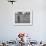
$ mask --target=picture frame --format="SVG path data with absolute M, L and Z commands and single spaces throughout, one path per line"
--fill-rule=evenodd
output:
M 15 12 L 15 25 L 18 26 L 32 26 L 33 22 L 33 11 L 31 10 L 27 11 L 29 10 L 25 11 L 19 11 Z

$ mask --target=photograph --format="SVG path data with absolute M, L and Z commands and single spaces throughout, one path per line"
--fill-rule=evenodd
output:
M 32 13 L 29 11 L 24 12 L 20 11 L 18 12 L 16 12 L 15 15 L 15 25 L 32 25 Z
M 0 46 L 46 46 L 46 0 L 0 0 Z

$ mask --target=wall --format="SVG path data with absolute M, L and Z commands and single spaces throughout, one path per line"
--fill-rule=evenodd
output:
M 10 2 L 7 2 L 7 0 L 0 0 L 0 40 L 8 40 L 15 39 L 17 36 L 18 32 L 25 32 L 30 34 L 32 39 L 33 39 L 38 41 L 43 40 L 43 41 L 46 40 L 46 0 L 17 0 L 16 4 L 15 2 L 13 6 Z M 33 25 L 31 26 L 15 26 L 14 23 L 14 16 L 16 11 L 18 11 L 19 10 L 23 10 L 21 11 L 28 10 L 33 10 Z

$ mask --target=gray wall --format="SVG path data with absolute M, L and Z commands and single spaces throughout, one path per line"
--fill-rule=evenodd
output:
M 45 41 L 43 40 L 46 40 L 46 0 L 17 0 L 16 4 L 15 2 L 13 6 L 11 3 L 7 2 L 7 0 L 0 0 L 0 40 L 8 40 L 15 39 L 16 38 L 18 33 L 21 32 L 25 32 L 31 34 L 31 38 L 39 41 L 41 40 Z M 14 16 L 16 11 L 20 10 L 24 11 L 25 10 L 29 10 L 32 9 L 33 11 L 33 25 L 31 26 L 15 26 L 14 21 L 15 17 Z

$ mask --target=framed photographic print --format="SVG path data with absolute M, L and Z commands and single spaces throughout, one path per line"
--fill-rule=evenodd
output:
M 22 26 L 23 26 L 26 25 L 24 26 L 31 25 L 32 25 L 32 11 L 19 11 L 15 12 L 15 25 Z

